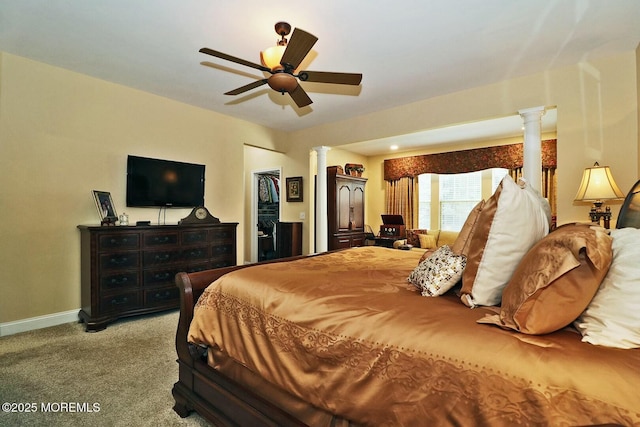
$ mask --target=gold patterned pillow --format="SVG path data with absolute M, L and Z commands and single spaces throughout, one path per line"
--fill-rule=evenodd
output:
M 495 324 L 506 329 L 511 329 L 530 334 L 546 334 L 562 328 L 572 323 L 586 308 L 596 293 L 610 266 L 613 258 L 612 239 L 603 228 L 584 224 L 571 224 L 560 227 L 538 242 L 523 258 L 503 292 L 500 314 L 486 317 L 478 322 Z
M 458 255 L 454 254 L 448 245 L 443 245 L 436 250 L 432 255 L 420 263 L 412 272 L 408 277 L 408 281 L 419 289 L 423 296 L 438 296 L 443 294 L 453 287 L 460 281 L 466 262 L 466 257 L 462 255 Z

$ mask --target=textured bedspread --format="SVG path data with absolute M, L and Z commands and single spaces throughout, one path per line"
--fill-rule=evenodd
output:
M 431 298 L 423 297 L 408 284 L 406 278 L 418 262 L 421 251 L 403 251 L 377 247 L 363 247 L 290 262 L 250 267 L 227 274 L 207 288 L 197 304 L 189 335 L 189 342 L 209 345 L 225 353 L 268 381 L 318 407 L 362 425 L 491 425 L 582 425 L 602 423 L 640 425 L 640 350 L 623 350 L 600 347 L 580 342 L 580 334 L 568 329 L 544 336 L 528 336 L 475 322 L 493 311 L 489 308 L 468 309 L 453 295 Z

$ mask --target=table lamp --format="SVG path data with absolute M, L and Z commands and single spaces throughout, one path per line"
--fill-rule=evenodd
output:
M 625 197 L 613 179 L 611 171 L 608 166 L 599 166 L 598 162 L 595 162 L 594 166 L 585 168 L 579 189 L 575 197 L 575 201 L 586 202 L 592 202 L 593 206 L 590 211 L 589 215 L 592 222 L 600 224 L 600 219 L 604 219 L 604 228 L 610 229 L 611 211 L 609 205 L 603 211 L 602 206 L 605 200 L 621 200 Z

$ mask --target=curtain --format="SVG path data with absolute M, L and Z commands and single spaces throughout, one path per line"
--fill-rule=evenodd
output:
M 405 227 L 409 229 L 417 228 L 418 212 L 418 181 L 417 177 L 404 177 L 397 180 L 391 181 L 386 181 L 386 213 L 403 216 Z
M 397 158 L 384 160 L 384 180 L 393 181 L 403 177 L 415 177 L 423 173 L 452 174 L 471 172 L 491 168 L 500 168 L 511 169 L 523 167 L 523 143 L 448 152 Z M 557 168 L 557 141 L 554 139 L 541 142 L 542 168 Z
M 523 154 L 523 143 L 507 145 L 399 158 L 384 160 L 384 178 L 386 182 L 386 200 L 387 214 L 402 214 L 407 228 L 416 228 L 418 219 L 418 202 L 417 179 L 418 175 L 426 173 L 462 173 L 498 167 L 509 169 L 511 177 L 517 182 L 518 178 L 522 176 Z M 557 139 L 541 141 L 542 149 L 542 175 L 541 192 L 543 196 L 549 200 L 553 221 L 557 215 L 556 194 Z

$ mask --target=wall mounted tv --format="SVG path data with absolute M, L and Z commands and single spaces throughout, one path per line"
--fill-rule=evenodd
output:
M 196 164 L 134 156 L 129 154 L 127 164 L 126 206 L 131 207 L 192 207 L 204 205 L 204 195 L 205 165 Z

